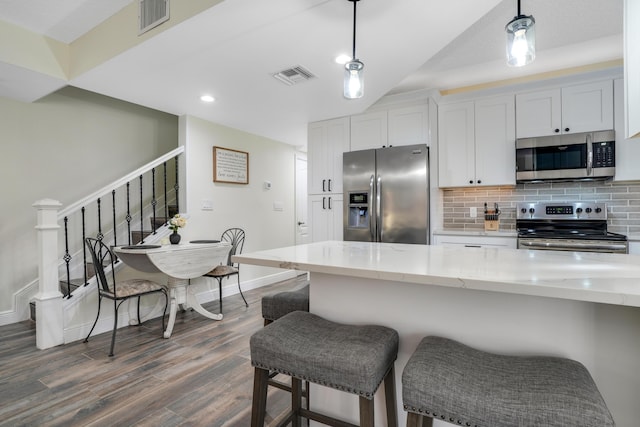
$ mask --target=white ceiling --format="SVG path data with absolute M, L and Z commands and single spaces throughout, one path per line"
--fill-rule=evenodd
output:
M 362 112 L 384 95 L 424 89 L 448 89 L 509 79 L 622 58 L 622 0 L 522 0 L 522 12 L 536 18 L 537 58 L 533 64 L 517 69 L 506 67 L 504 25 L 516 14 L 516 0 L 363 0 L 358 2 L 357 55 L 365 64 L 365 98 L 347 101 L 342 96 L 342 67 L 332 62 L 335 55 L 351 51 L 353 4 L 346 0 L 227 0 L 106 61 L 81 75 L 66 81 L 0 61 L 0 96 L 21 100 L 33 101 L 65 85 L 74 86 L 177 115 L 187 114 L 295 145 L 306 144 L 306 126 L 308 122 Z M 133 0 L 0 0 L 0 20 L 69 44 L 129 4 Z M 299 64 L 311 71 L 317 78 L 288 87 L 272 77 L 273 73 Z M 216 97 L 214 104 L 203 104 L 198 97 L 206 92 Z

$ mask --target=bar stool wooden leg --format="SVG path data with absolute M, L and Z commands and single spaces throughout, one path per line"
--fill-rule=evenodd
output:
M 373 399 L 368 399 L 364 397 L 359 397 L 360 419 L 360 427 L 374 427 L 374 403 Z
M 302 383 L 300 379 L 295 378 L 291 377 L 291 386 L 292 408 L 292 427 L 301 427 L 301 423 L 300 410 L 302 406 Z
M 269 375 L 269 371 L 259 368 L 255 368 L 254 381 L 251 427 L 263 427 L 265 419 L 266 409 L 267 391 Z
M 394 366 L 392 363 L 391 368 L 383 380 L 385 389 L 385 403 L 388 423 L 388 427 L 397 427 L 397 416 L 396 399 L 395 376 L 395 371 Z

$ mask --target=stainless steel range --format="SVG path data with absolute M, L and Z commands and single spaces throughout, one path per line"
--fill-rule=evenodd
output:
M 516 213 L 516 225 L 518 233 L 518 248 L 542 250 L 575 251 L 618 253 L 628 254 L 628 247 L 627 236 L 607 231 L 607 211 L 606 204 L 598 202 L 541 202 L 539 203 L 518 203 Z

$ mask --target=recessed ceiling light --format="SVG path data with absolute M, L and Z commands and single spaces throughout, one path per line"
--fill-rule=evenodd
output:
M 214 102 L 215 98 L 213 96 L 209 95 L 203 95 L 200 97 L 201 101 L 208 103 Z
M 339 64 L 344 65 L 349 62 L 350 62 L 352 58 L 349 55 L 345 54 L 341 54 L 335 58 L 335 62 Z

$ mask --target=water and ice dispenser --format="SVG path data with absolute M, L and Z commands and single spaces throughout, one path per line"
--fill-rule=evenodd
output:
M 349 228 L 369 228 L 370 219 L 369 204 L 369 196 L 368 192 L 355 192 L 353 193 L 349 193 L 348 225 Z

